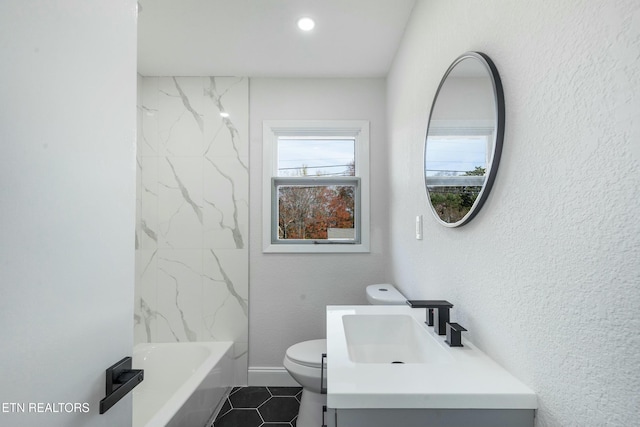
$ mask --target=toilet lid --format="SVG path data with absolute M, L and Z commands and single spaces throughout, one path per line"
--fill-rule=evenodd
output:
M 288 348 L 286 352 L 286 357 L 290 359 L 291 361 L 305 366 L 319 368 L 321 367 L 321 362 L 322 354 L 326 352 L 326 339 L 319 339 L 317 340 L 311 340 L 298 343 Z

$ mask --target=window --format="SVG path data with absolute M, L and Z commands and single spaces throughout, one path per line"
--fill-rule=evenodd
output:
M 265 121 L 263 125 L 263 246 L 264 252 L 369 252 L 369 125 L 367 121 Z
M 491 164 L 492 146 L 494 139 L 494 123 L 480 120 L 461 122 L 450 120 L 432 120 L 428 133 L 425 155 L 425 178 L 431 204 L 439 217 L 447 222 L 457 222 L 463 219 L 474 205 L 482 190 L 486 179 L 486 172 Z

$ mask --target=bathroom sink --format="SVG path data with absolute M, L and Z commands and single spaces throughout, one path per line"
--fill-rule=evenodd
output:
M 442 363 L 448 360 L 448 355 L 426 331 L 412 316 L 399 314 L 395 315 L 354 315 L 342 316 L 349 359 L 353 362 L 358 363 L 406 364 L 421 363 Z
M 445 342 L 445 337 L 436 334 L 433 329 L 425 324 L 427 310 L 398 305 L 340 306 L 327 306 L 326 316 L 327 324 L 327 407 L 337 410 L 403 409 L 468 410 L 526 410 L 530 412 L 538 406 L 535 393 L 463 337 L 463 347 L 449 347 Z M 517 425 L 507 423 L 497 425 Z

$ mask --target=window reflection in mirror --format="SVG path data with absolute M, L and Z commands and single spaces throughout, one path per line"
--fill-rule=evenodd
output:
M 504 107 L 498 101 L 498 91 L 502 100 L 502 89 L 496 90 L 495 79 L 498 73 L 492 74 L 491 68 L 480 54 L 471 52 L 458 58 L 444 76 L 433 103 L 425 146 L 425 181 L 432 210 L 443 224 L 449 226 L 459 226 L 467 222 L 475 215 L 474 210 L 479 209 L 486 196 L 482 197 L 495 173 L 493 166 L 497 167 L 502 140 Z

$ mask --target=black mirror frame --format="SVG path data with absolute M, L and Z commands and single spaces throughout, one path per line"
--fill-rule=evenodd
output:
M 493 88 L 496 110 L 496 125 L 495 138 L 492 156 L 487 178 L 475 202 L 467 214 L 460 220 L 454 223 L 447 223 L 440 218 L 431 202 L 429 190 L 423 172 L 423 179 L 425 179 L 425 187 L 428 203 L 437 221 L 443 225 L 450 228 L 457 227 L 467 224 L 475 217 L 482 207 L 487 198 L 494 183 L 500 161 L 504 141 L 505 121 L 505 111 L 504 92 L 500 76 L 494 63 L 485 53 L 470 51 L 459 56 L 449 67 L 445 73 L 439 85 L 433 100 L 430 112 L 425 139 L 423 160 L 424 158 L 423 171 L 426 169 L 426 159 L 427 141 L 431 124 L 432 115 L 442 87 L 449 75 L 459 63 L 465 59 L 474 58 L 483 64 L 488 70 L 491 77 Z

